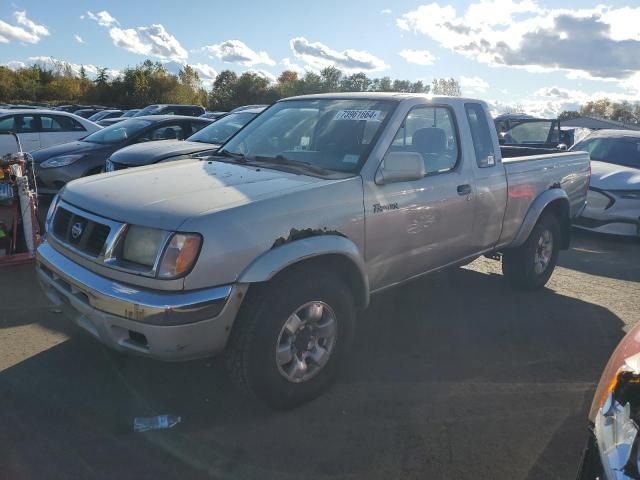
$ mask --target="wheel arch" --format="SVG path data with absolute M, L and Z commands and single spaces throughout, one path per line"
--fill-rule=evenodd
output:
M 534 227 L 542 215 L 549 213 L 557 217 L 560 224 L 561 234 L 560 248 L 565 249 L 569 248 L 571 232 L 570 209 L 569 199 L 565 191 L 559 188 L 552 188 L 540 194 L 532 203 L 524 218 L 523 222 L 517 234 L 512 243 L 509 247 L 517 247 L 522 245 L 526 241 Z
M 349 239 L 342 236 L 325 234 L 294 241 L 275 247 L 264 253 L 253 261 L 238 278 L 239 283 L 251 284 L 268 282 L 277 276 L 285 274 L 295 268 L 321 268 L 337 272 L 341 277 L 346 279 L 356 301 L 356 305 L 362 308 L 368 306 L 370 294 L 368 279 L 364 260 L 357 246 Z

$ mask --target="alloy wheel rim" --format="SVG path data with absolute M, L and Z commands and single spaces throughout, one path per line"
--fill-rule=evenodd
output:
M 553 236 L 549 230 L 544 230 L 540 236 L 536 248 L 536 252 L 534 256 L 534 269 L 536 274 L 542 274 L 550 264 L 553 251 Z
M 325 303 L 320 301 L 313 301 L 305 304 L 296 309 L 286 320 L 279 334 L 276 346 L 275 359 L 278 370 L 283 377 L 293 383 L 300 383 L 308 381 L 319 373 L 326 365 L 334 349 L 337 335 L 337 321 L 333 309 Z

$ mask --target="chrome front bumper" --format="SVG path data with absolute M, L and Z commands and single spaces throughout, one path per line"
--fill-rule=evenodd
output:
M 92 272 L 71 261 L 45 241 L 38 247 L 36 261 L 38 280 L 49 299 L 77 324 L 109 347 L 163 360 L 175 361 L 203 357 L 218 353 L 224 349 L 234 321 L 247 288 L 247 285 L 230 285 L 195 291 L 175 292 L 142 289 L 113 281 Z

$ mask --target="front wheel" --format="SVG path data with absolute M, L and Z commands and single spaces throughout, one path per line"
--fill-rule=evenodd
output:
M 337 372 L 337 367 L 349 344 L 354 322 L 355 310 L 352 298 L 346 285 L 336 276 L 324 270 L 314 268 L 310 271 L 299 269 L 251 290 L 234 327 L 226 355 L 226 366 L 232 381 L 244 391 L 275 408 L 292 408 L 317 396 L 330 384 Z
M 556 265 L 559 253 L 560 239 L 560 227 L 557 217 L 551 214 L 543 214 L 534 227 L 530 235 L 522 246 L 504 251 L 502 259 L 502 270 L 507 281 L 517 288 L 524 290 L 534 290 L 542 288 L 548 281 Z

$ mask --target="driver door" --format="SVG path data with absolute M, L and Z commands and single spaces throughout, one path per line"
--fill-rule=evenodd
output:
M 475 200 L 473 189 L 473 173 L 463 160 L 453 113 L 448 107 L 420 106 L 409 111 L 387 152 L 403 152 L 420 153 L 425 164 L 426 175 L 420 179 L 381 184 L 375 181 L 365 183 L 366 257 L 372 290 L 391 285 L 459 260 L 470 254 L 473 248 L 469 237 L 472 235 Z

